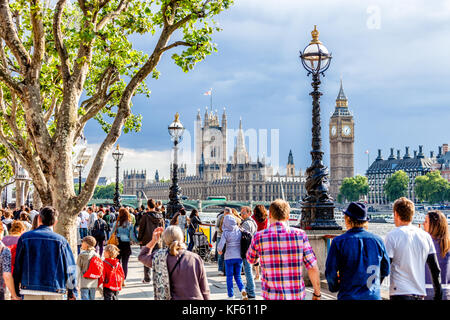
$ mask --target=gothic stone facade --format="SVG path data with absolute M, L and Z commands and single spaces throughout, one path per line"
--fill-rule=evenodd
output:
M 252 162 L 246 150 L 244 133 L 241 120 L 233 156 L 227 164 L 226 159 L 227 141 L 226 137 L 227 117 L 224 110 L 221 123 L 219 126 L 218 115 L 206 111 L 203 126 L 199 111 L 197 118 L 195 138 L 196 148 L 196 174 L 192 176 L 180 174 L 179 179 L 179 184 L 183 196 L 193 199 L 205 200 L 209 196 L 224 196 L 231 201 L 247 200 L 260 201 L 272 201 L 278 198 L 284 198 L 288 201 L 300 201 L 305 192 L 304 187 L 305 179 L 301 170 L 296 174 L 292 153 L 288 154 L 287 175 L 273 174 L 273 168 L 265 163 L 265 158 Z M 133 172 L 124 174 L 124 194 L 139 194 L 142 190 L 148 198 L 159 199 L 168 199 L 171 182 L 160 182 L 158 178 L 148 184 L 145 172 Z M 180 168 L 186 168 L 182 164 Z

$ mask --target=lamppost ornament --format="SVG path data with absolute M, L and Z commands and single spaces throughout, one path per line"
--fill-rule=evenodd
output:
M 169 202 L 167 205 L 167 216 L 169 219 L 183 207 L 181 203 L 181 189 L 178 185 L 178 145 L 182 138 L 185 129 L 181 123 L 179 119 L 179 114 L 178 111 L 175 115 L 175 120 L 170 124 L 168 128 L 169 134 L 171 136 L 174 143 L 174 158 L 172 172 L 172 186 L 170 187 L 169 198 Z
M 323 153 L 321 149 L 322 144 L 321 137 L 320 98 L 322 94 L 319 90 L 321 73 L 324 77 L 324 73 L 329 67 L 332 56 L 319 39 L 319 32 L 314 25 L 314 29 L 311 33 L 312 39 L 309 45 L 299 54 L 304 67 L 308 72 L 307 76 L 312 75 L 312 84 L 313 90 L 310 94 L 312 98 L 312 152 L 311 150 L 312 164 L 306 171 L 307 177 L 305 185 L 307 193 L 302 200 L 302 207 L 301 228 L 307 230 L 338 230 L 342 229 L 334 219 L 334 203 L 328 192 L 329 185 L 328 178 L 328 168 L 322 164 Z
M 118 210 L 121 206 L 120 202 L 121 202 L 119 190 L 119 162 L 122 160 L 124 153 L 120 151 L 118 143 L 116 148 L 112 154 L 113 158 L 116 162 L 116 179 L 115 192 L 113 200 L 114 201 L 114 205 Z

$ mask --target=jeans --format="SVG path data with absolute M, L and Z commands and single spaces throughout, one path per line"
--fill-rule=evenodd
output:
M 249 297 L 252 298 L 256 297 L 255 296 L 255 284 L 252 271 L 252 265 L 245 259 L 243 262 L 244 270 L 246 278 L 246 293 L 247 291 Z
M 81 300 L 95 300 L 95 296 L 96 288 L 82 288 L 80 289 L 81 295 Z
M 118 291 L 113 291 L 108 288 L 103 288 L 103 292 L 104 300 L 118 300 Z
M 80 239 L 83 240 L 83 238 L 87 236 L 88 234 L 88 229 L 86 228 L 81 228 L 79 229 L 80 231 Z
M 97 240 L 97 244 L 96 248 L 98 248 L 98 250 L 95 250 L 99 253 L 100 257 L 102 257 L 104 246 L 104 239 L 95 239 Z
M 217 246 L 220 241 L 221 237 L 217 237 L 216 245 L 216 249 L 218 266 L 218 271 L 226 273 L 225 272 L 225 268 L 224 255 L 222 254 L 223 255 L 218 254 L 217 250 Z
M 244 287 L 241 277 L 242 259 L 228 259 L 230 260 L 225 260 L 226 271 L 226 275 L 227 289 L 228 297 L 232 297 L 234 296 L 233 285 L 233 276 L 235 280 L 239 290 L 241 292 L 243 291 Z
M 413 295 L 391 295 L 390 298 L 390 300 L 424 300 L 424 298 L 423 296 Z
M 190 233 L 192 232 L 189 232 L 189 244 L 187 249 L 188 251 L 192 251 L 192 250 L 194 247 L 194 232 Z

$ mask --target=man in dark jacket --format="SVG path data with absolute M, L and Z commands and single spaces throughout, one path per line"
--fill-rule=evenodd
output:
M 358 202 L 352 202 L 344 212 L 345 222 L 347 228 L 347 232 L 337 237 L 332 241 L 326 262 L 326 266 L 325 275 L 331 292 L 338 292 L 338 300 L 381 300 L 380 286 L 384 278 L 388 276 L 390 272 L 390 264 L 388 254 L 383 240 L 378 236 L 366 231 L 368 224 L 368 218 L 366 206 L 362 203 Z
M 152 199 L 148 199 L 147 204 L 148 208 L 146 212 L 143 213 L 140 219 L 139 224 L 138 240 L 140 243 L 141 247 L 144 246 L 152 240 L 154 230 L 159 227 L 164 227 L 165 223 L 163 214 L 156 211 L 156 202 Z M 144 276 L 143 283 L 150 283 L 150 268 L 144 265 Z M 154 250 L 160 249 L 160 244 L 155 244 Z

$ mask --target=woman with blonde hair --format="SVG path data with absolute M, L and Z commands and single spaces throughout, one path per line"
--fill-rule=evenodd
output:
M 210 292 L 203 260 L 195 253 L 188 251 L 184 242 L 184 236 L 181 229 L 177 226 L 169 226 L 165 231 L 163 227 L 155 228 L 152 239 L 141 251 L 137 259 L 148 267 L 153 269 L 153 273 L 154 296 L 155 300 L 210 300 Z M 153 249 L 161 237 L 163 244 L 163 248 L 158 250 L 153 251 Z
M 425 231 L 431 235 L 436 251 L 436 253 L 441 271 L 442 300 L 450 300 L 450 236 L 448 222 L 445 215 L 438 210 L 428 212 L 425 217 L 424 226 Z M 434 290 L 433 290 L 431 273 L 427 264 L 426 266 L 426 289 L 427 293 L 426 300 L 432 300 L 434 296 Z

